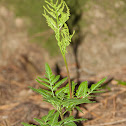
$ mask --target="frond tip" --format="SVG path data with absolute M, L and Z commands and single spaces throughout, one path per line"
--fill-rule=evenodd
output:
M 66 21 L 69 19 L 70 15 L 70 11 L 67 5 L 64 0 L 62 0 L 59 2 L 58 0 L 55 2 L 52 0 L 48 1 L 50 0 L 45 0 L 45 1 L 47 5 L 46 7 L 44 6 L 43 5 L 44 10 L 44 14 L 43 15 L 46 19 L 47 23 L 50 28 L 54 30 L 56 39 L 58 41 L 58 45 L 60 48 L 61 52 L 63 56 L 65 55 L 67 51 L 66 52 L 66 48 L 70 43 L 74 33 L 71 35 L 70 36 L 68 25 L 67 27 Z

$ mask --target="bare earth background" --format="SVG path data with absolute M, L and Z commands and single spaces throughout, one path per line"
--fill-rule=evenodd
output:
M 80 65 L 80 69 L 78 70 L 80 74 L 79 81 L 83 81 L 88 80 L 90 83 L 98 81 L 104 77 L 108 78 L 107 82 L 110 90 L 106 88 L 106 92 L 102 94 L 96 99 L 97 103 L 91 104 L 87 104 L 81 105 L 81 108 L 84 113 L 77 113 L 81 117 L 90 119 L 82 125 L 89 126 L 126 126 L 126 86 L 118 85 L 115 80 L 119 80 L 126 81 L 126 23 L 125 25 L 126 17 L 126 12 L 122 9 L 126 9 L 126 3 L 122 0 L 112 0 L 106 8 L 107 0 L 97 0 L 94 2 L 90 2 L 87 5 L 88 10 L 83 14 L 82 21 L 87 21 L 87 26 L 85 27 L 82 26 L 82 33 L 84 36 L 81 45 L 79 45 L 78 54 L 78 60 Z M 46 48 L 42 48 L 39 44 L 35 43 L 30 43 L 34 36 L 29 36 L 26 27 L 27 23 L 25 19 L 20 17 L 15 16 L 15 14 L 12 10 L 1 4 L 0 7 L 0 126 L 21 126 L 21 122 L 26 122 L 36 124 L 33 120 L 33 118 L 39 118 L 49 112 L 47 111 L 53 108 L 50 104 L 43 102 L 41 96 L 30 90 L 27 86 L 30 86 L 38 88 L 40 85 L 35 82 L 35 78 L 39 76 L 43 77 L 45 71 L 44 66 L 45 62 L 48 62 L 55 74 L 57 66 L 61 70 L 60 74 L 63 76 L 67 75 L 63 61 L 61 56 L 57 50 L 57 56 L 52 57 L 49 52 Z M 69 47 L 67 56 L 69 68 L 70 70 L 71 78 L 76 81 L 76 65 L 73 53 L 71 47 Z M 45 37 L 42 42 L 46 43 L 49 35 L 53 32 L 49 28 L 40 34 Z

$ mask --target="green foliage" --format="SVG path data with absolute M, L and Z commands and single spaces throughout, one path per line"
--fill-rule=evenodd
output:
M 43 116 L 41 120 L 35 118 L 35 121 L 39 123 L 42 126 L 54 126 L 71 125 L 69 126 L 77 125 L 73 122 L 76 121 L 81 121 L 86 119 L 74 119 L 74 117 L 72 116 L 70 116 L 64 119 L 65 120 L 58 121 L 59 116 L 62 117 L 66 112 L 74 110 L 72 109 L 74 108 L 78 108 L 76 109 L 82 112 L 78 106 L 79 104 L 86 103 L 92 103 L 95 101 L 90 101 L 91 97 L 94 96 L 95 98 L 95 95 L 90 95 L 93 93 L 100 93 L 103 91 L 96 91 L 99 87 L 106 79 L 106 78 L 103 79 L 97 83 L 92 85 L 89 89 L 88 86 L 88 82 L 86 81 L 81 83 L 76 91 L 75 90 L 76 83 L 72 82 L 72 87 L 73 95 L 75 91 L 76 92 L 72 99 L 70 99 L 69 85 L 67 83 L 65 87 L 60 88 L 60 86 L 68 79 L 66 78 L 60 80 L 59 81 L 60 77 L 59 75 L 55 76 L 52 72 L 52 71 L 48 64 L 45 64 L 45 68 L 46 72 L 45 77 L 47 78 L 42 78 L 38 77 L 38 79 L 36 79 L 40 84 L 48 88 L 48 90 L 42 89 L 41 88 L 37 89 L 30 87 L 32 90 L 40 94 L 41 94 L 45 101 L 51 103 L 54 107 L 57 110 L 53 110 L 49 111 L 48 115 L 44 116 Z M 32 126 L 25 123 L 21 123 L 25 126 Z M 62 111 L 65 110 L 65 111 L 63 114 Z
M 25 18 L 25 23 L 26 23 L 29 35 L 30 36 L 34 36 L 34 35 L 45 31 L 49 29 L 47 26 L 43 16 L 41 16 L 41 11 L 43 11 L 42 5 L 45 5 L 44 0 L 1 0 L 0 3 L 7 6 L 14 11 L 17 17 L 21 17 Z M 41 36 L 37 36 L 31 39 L 30 40 L 30 41 L 35 42 L 42 46 L 48 50 L 51 56 L 57 56 L 57 54 L 59 54 L 57 46 L 56 46 L 54 34 L 50 35 L 46 35 L 49 36 L 48 41 L 45 37 Z M 75 4 L 76 6 L 75 2 L 76 0 L 72 0 L 72 2 L 69 1 L 71 0 L 66 0 L 67 4 L 70 7 L 71 11 L 71 15 L 72 13 L 70 20 L 72 20 L 68 25 L 70 27 L 75 27 L 73 26 L 72 26 L 73 18 L 76 14 L 72 12 L 72 8 L 76 9 L 77 10 L 82 7 L 74 6 Z M 80 0 L 79 3 L 82 6 L 84 5 L 87 0 Z M 44 43 L 42 42 L 45 41 L 45 40 L 47 41 Z M 76 32 L 77 34 L 77 29 L 76 28 Z M 69 25 L 70 23 L 71 25 L 71 26 Z M 70 30 L 73 31 L 73 30 L 74 29 Z M 82 20 L 82 22 L 81 25 L 83 22 Z M 77 36 L 79 35 L 75 35 Z
M 52 0 L 49 1 L 45 0 L 45 1 L 47 5 L 47 7 L 43 6 L 44 8 L 44 12 L 43 16 L 45 17 L 49 27 L 54 30 L 56 39 L 58 41 L 58 45 L 60 49 L 63 56 L 65 56 L 66 52 L 66 47 L 70 44 L 72 37 L 74 33 L 71 35 L 70 35 L 68 27 L 66 23 L 67 20 L 69 19 L 70 13 L 69 9 L 66 3 L 62 0 L 61 1 L 59 4 L 58 0 L 57 0 L 55 4 Z
M 42 95 L 44 101 L 48 102 L 48 103 L 52 104 L 55 109 L 56 110 L 53 110 L 49 111 L 48 115 L 44 116 L 40 119 L 35 118 L 34 120 L 42 126 L 76 126 L 75 122 L 82 121 L 86 120 L 82 118 L 78 119 L 75 119 L 71 114 L 74 108 L 82 112 L 78 105 L 84 103 L 92 103 L 95 101 L 91 101 L 91 97 L 95 97 L 94 93 L 100 93 L 103 91 L 97 91 L 97 89 L 100 89 L 100 85 L 106 80 L 106 78 L 102 79 L 102 80 L 95 84 L 92 84 L 90 88 L 88 86 L 88 82 L 86 81 L 81 83 L 76 90 L 75 86 L 78 84 L 73 82 L 71 84 L 69 74 L 67 63 L 65 56 L 66 52 L 66 47 L 70 44 L 71 40 L 72 37 L 74 33 L 70 35 L 68 27 L 66 23 L 66 22 L 69 18 L 70 14 L 69 9 L 65 2 L 62 0 L 60 2 L 56 0 L 55 4 L 53 0 L 48 1 L 46 0 L 45 1 L 47 5 L 46 8 L 44 5 L 44 12 L 43 16 L 45 17 L 49 27 L 50 27 L 54 30 L 56 39 L 58 41 L 58 45 L 63 56 L 67 71 L 68 71 L 68 79 L 69 83 L 68 84 L 66 83 L 66 86 L 62 87 L 60 86 L 65 83 L 67 79 L 67 77 L 62 79 L 61 80 L 59 75 L 55 76 L 52 71 L 50 67 L 46 62 L 45 67 L 45 78 L 38 77 L 36 80 L 38 83 L 48 88 L 47 90 L 39 88 L 40 89 L 36 89 L 32 87 L 30 87 L 32 90 Z M 64 116 L 67 112 L 70 113 L 69 116 L 64 118 Z M 25 126 L 35 126 L 24 123 L 21 123 Z
M 117 81 L 119 85 L 125 85 L 126 87 L 126 82 L 125 81 L 117 80 L 115 81 Z
M 48 115 L 44 116 L 40 119 L 35 118 L 33 119 L 41 125 L 39 126 L 75 126 L 77 125 L 73 122 L 84 121 L 87 119 L 75 119 L 73 116 L 67 117 L 63 120 L 62 121 L 58 121 L 59 113 L 57 112 L 54 111 L 56 110 L 52 110 L 50 111 L 49 111 Z M 30 124 L 32 125 L 30 125 L 25 123 L 21 123 L 25 126 L 37 126 L 35 125 Z

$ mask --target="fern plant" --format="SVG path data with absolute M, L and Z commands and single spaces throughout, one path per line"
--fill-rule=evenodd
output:
M 86 81 L 81 83 L 78 88 L 79 89 L 75 90 L 75 86 L 78 84 L 74 82 L 73 80 L 71 84 L 70 77 L 68 67 L 66 59 L 66 53 L 67 53 L 66 49 L 69 45 L 74 34 L 70 35 L 68 25 L 67 27 L 66 21 L 69 19 L 70 13 L 69 9 L 67 5 L 64 0 L 58 1 L 58 0 L 54 2 L 54 0 L 45 0 L 45 1 L 47 5 L 46 8 L 44 5 L 44 13 L 43 15 L 46 19 L 48 26 L 50 27 L 54 30 L 56 39 L 58 41 L 58 45 L 60 49 L 62 55 L 66 66 L 68 76 L 60 81 L 60 75 L 55 76 L 52 72 L 51 68 L 50 67 L 46 62 L 45 67 L 46 74 L 45 72 L 45 78 L 38 77 L 37 82 L 49 89 L 48 90 L 42 89 L 41 88 L 37 89 L 30 87 L 32 90 L 42 95 L 44 101 L 45 101 L 53 105 L 54 109 L 48 112 L 48 115 L 44 116 L 40 119 L 35 118 L 34 120 L 39 123 L 40 126 L 76 126 L 75 122 L 87 120 L 82 118 L 76 120 L 72 114 L 73 109 L 75 109 L 75 108 L 79 111 L 81 111 L 78 105 L 84 103 L 92 103 L 91 98 L 95 96 L 94 93 L 100 93 L 103 91 L 98 91 L 96 90 L 100 89 L 100 85 L 107 79 L 105 78 L 103 79 L 97 83 L 92 85 L 89 89 L 88 86 L 88 82 Z M 65 87 L 60 88 L 60 87 L 63 83 L 67 82 L 68 79 L 68 82 Z M 21 123 L 25 126 L 36 126 L 34 125 L 29 124 L 25 123 Z M 68 117 L 63 116 L 67 113 L 70 113 Z

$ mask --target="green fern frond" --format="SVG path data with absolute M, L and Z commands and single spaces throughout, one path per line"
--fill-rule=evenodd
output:
M 104 91 L 92 91 L 92 93 L 102 93 L 106 91 Z
M 60 75 L 55 76 L 57 77 L 51 78 L 52 82 L 52 83 L 56 83 L 60 78 Z
M 43 82 L 40 82 L 37 78 L 36 80 L 37 82 L 46 87 L 50 89 L 51 89 L 51 86 Z
M 50 117 L 50 121 L 48 121 L 48 125 L 49 124 L 53 126 L 55 126 L 55 123 L 59 123 L 58 122 L 59 113 L 57 112 L 52 116 Z
M 51 97 L 52 93 L 47 91 L 48 90 L 40 89 L 42 88 L 36 89 L 32 87 L 29 87 L 29 88 L 38 93 L 42 95 L 44 98 Z
M 44 125 L 44 122 L 42 120 L 35 118 L 33 119 L 40 124 L 42 126 Z
M 75 86 L 78 84 L 73 81 L 72 82 L 72 93 L 74 96 Z
M 63 99 L 64 97 L 63 98 L 64 92 L 66 89 L 66 87 L 63 87 L 61 88 L 55 92 L 56 96 L 59 98 Z M 62 96 L 62 97 L 61 98 L 61 96 Z
M 49 110 L 48 115 L 44 116 L 40 119 L 34 118 L 34 120 L 42 126 L 50 126 L 48 125 L 53 126 L 59 126 L 54 124 L 57 122 L 58 122 L 59 113 L 57 111 L 56 114 L 54 109 L 50 111 Z M 35 125 L 30 125 L 25 123 L 21 123 L 25 126 L 37 126 Z
M 46 74 L 48 79 L 50 79 L 52 75 L 52 71 L 49 65 L 46 63 L 45 66 Z
M 91 87 L 91 91 L 93 91 L 97 89 L 106 79 L 107 78 L 103 78 L 102 80 L 95 84 L 92 84 Z
M 82 110 L 81 110 L 79 106 L 74 107 L 80 112 L 84 114 Z
M 101 93 L 105 91 L 97 91 L 95 90 L 99 89 L 100 85 L 107 79 L 105 78 L 103 79 L 97 83 L 96 84 L 92 84 L 91 88 L 88 88 L 88 82 L 87 81 L 83 82 L 80 84 L 76 93 L 77 98 L 84 97 L 82 98 L 91 97 L 90 94 L 93 93 Z
M 37 81 L 37 82 L 44 86 L 48 88 L 50 90 L 46 90 L 39 88 L 41 89 L 37 89 L 30 87 L 33 91 L 37 92 L 43 96 L 45 98 L 50 97 L 48 96 L 52 97 L 50 96 L 54 97 L 55 96 L 55 92 L 53 91 L 56 91 L 60 86 L 61 85 L 67 80 L 67 77 L 60 80 L 58 79 L 60 79 L 60 75 L 54 76 L 56 75 L 53 75 L 52 71 L 49 65 L 47 63 L 45 66 L 46 73 L 45 76 L 46 78 L 37 77 L 39 78 L 35 80 Z
M 70 98 L 69 86 L 69 82 L 68 84 L 65 85 L 67 86 L 60 88 L 60 89 L 56 91 L 56 95 L 59 96 L 60 96 L 60 95 L 65 97 L 63 98 Z M 74 97 L 75 86 L 77 85 L 77 82 L 76 84 L 73 80 L 72 83 L 72 92 Z M 64 95 L 64 94 L 65 94 L 66 95 Z
M 63 55 L 66 55 L 64 54 L 68 51 L 66 51 L 66 47 L 69 46 L 70 43 L 73 35 L 74 35 L 74 31 L 72 35 L 69 34 L 69 30 L 67 25 L 68 24 L 64 23 L 64 27 L 62 28 L 61 33 L 62 38 L 60 43 L 59 44 L 60 49 Z
M 54 107 L 58 106 L 59 107 L 62 103 L 61 99 L 60 99 L 57 97 L 48 97 L 43 101 L 45 101 L 52 104 Z
M 77 126 L 74 122 L 84 121 L 88 119 L 79 118 L 81 119 L 75 119 L 74 116 L 70 116 L 59 122 L 59 123 L 64 125 L 65 126 Z
M 80 84 L 76 93 L 76 95 L 79 99 L 81 96 L 86 96 L 88 89 L 88 82 L 86 81 L 84 82 L 83 82 Z
M 65 56 L 66 52 L 66 47 L 70 44 L 71 40 L 72 37 L 74 33 L 74 31 L 72 35 L 70 35 L 68 27 L 66 24 L 66 22 L 69 18 L 70 14 L 70 11 L 67 5 L 64 0 L 61 0 L 59 4 L 59 1 L 57 0 L 55 4 L 53 1 L 54 0 L 50 0 L 50 2 L 46 0 L 44 1 L 47 3 L 47 7 L 43 6 L 44 8 L 44 12 L 43 16 L 45 17 L 49 27 L 54 30 L 56 39 L 58 41 L 58 45 L 60 48 L 62 55 Z
M 94 91 L 98 89 L 99 89 L 99 88 L 104 81 L 105 83 L 106 78 L 103 78 L 103 79 L 95 84 L 92 84 L 92 85 L 90 89 L 88 89 L 88 93 L 84 96 L 83 97 L 83 98 L 87 97 L 92 93 L 102 93 L 104 91 Z
M 38 77 L 38 79 L 47 83 L 49 83 L 51 82 L 47 79 Z
M 77 105 L 84 103 L 93 103 L 95 101 L 91 101 L 87 98 L 77 99 L 79 98 L 74 98 L 72 99 L 67 99 L 62 102 L 63 106 L 64 107 L 70 109 L 76 106 Z
M 54 91 L 62 84 L 67 80 L 67 76 L 66 78 L 64 78 L 58 82 L 53 86 L 53 89 Z
M 45 123 L 49 120 L 50 117 L 54 114 L 55 110 L 54 108 L 52 111 L 51 109 L 48 113 L 48 115 L 43 116 L 42 119 Z

